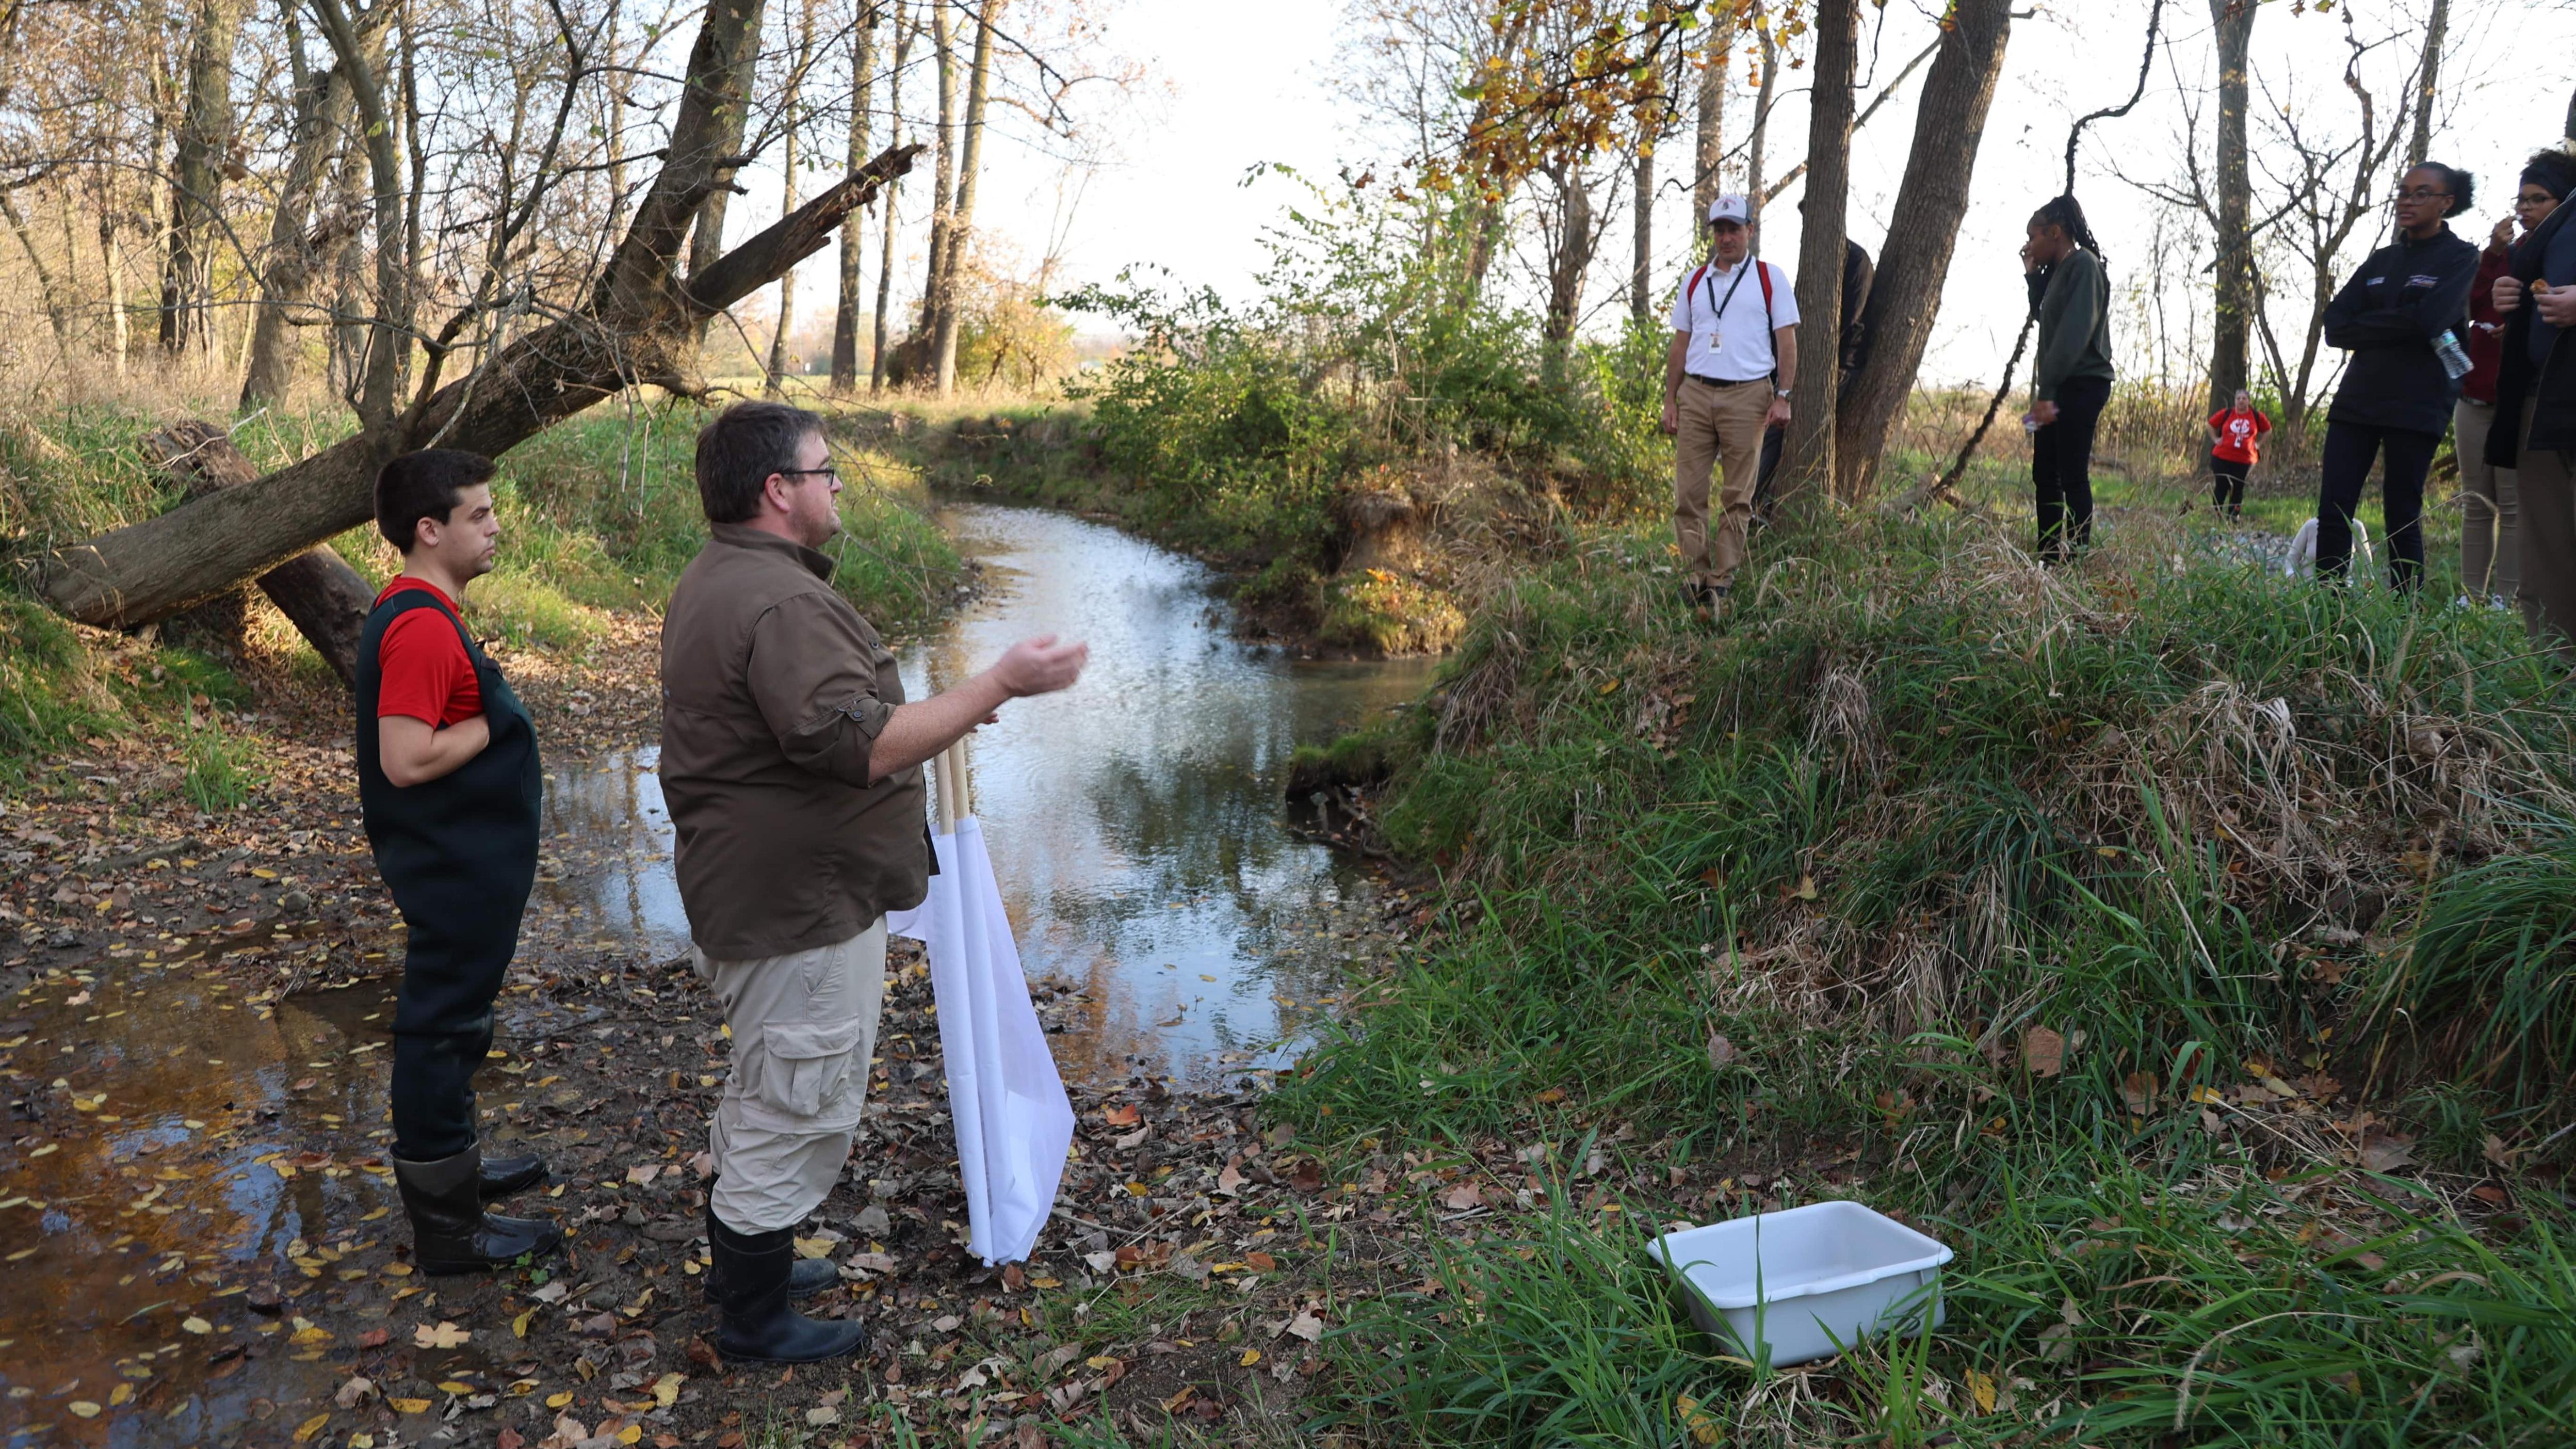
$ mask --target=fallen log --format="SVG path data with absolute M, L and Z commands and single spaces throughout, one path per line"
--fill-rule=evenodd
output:
M 249 579 L 372 517 L 373 479 L 384 461 L 406 450 L 435 445 L 498 456 L 529 437 L 633 385 L 654 384 L 686 393 L 702 390 L 692 377 L 694 323 L 752 294 L 828 243 L 846 214 L 870 200 L 885 181 L 909 172 L 919 144 L 884 151 L 862 169 L 720 259 L 702 277 L 669 280 L 655 304 L 640 309 L 605 283 L 591 306 L 518 340 L 468 376 L 446 383 L 386 436 L 359 434 L 242 486 L 222 490 L 145 521 L 55 551 L 38 561 L 34 579 L 40 595 L 64 615 L 101 627 L 129 628 L 160 619 Z
M 358 646 L 374 592 L 365 579 L 325 543 L 300 552 L 257 577 L 257 585 L 347 686 L 354 683 Z M 206 421 L 184 420 L 146 434 L 142 445 L 154 469 L 180 482 L 190 501 L 251 484 L 258 478 L 254 467 L 231 442 L 228 430 Z

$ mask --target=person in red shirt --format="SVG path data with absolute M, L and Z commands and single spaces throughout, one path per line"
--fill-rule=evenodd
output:
M 2260 440 L 2272 427 L 2268 417 L 2255 408 L 2250 392 L 2240 389 L 2235 393 L 2230 407 L 2210 416 L 2207 423 L 2212 439 L 2211 465 L 2214 477 L 2214 506 L 2224 509 L 2231 520 L 2239 518 L 2246 482 L 2251 469 L 2258 460 Z
M 561 1247 L 562 1234 L 552 1222 L 488 1214 L 483 1202 L 545 1182 L 548 1170 L 538 1157 L 486 1155 L 477 1129 L 472 1078 L 492 1047 L 495 1002 L 512 958 L 535 871 L 542 775 L 533 728 L 510 686 L 468 633 L 456 610 L 469 584 L 494 566 L 500 530 L 489 488 L 495 465 L 477 454 L 427 449 L 392 459 L 376 480 L 378 529 L 403 555 L 403 571 L 379 594 L 362 633 L 356 677 L 356 748 L 362 816 L 380 872 L 409 930 L 395 1018 L 391 1095 L 394 1177 L 414 1234 L 414 1263 L 427 1274 L 484 1271 Z

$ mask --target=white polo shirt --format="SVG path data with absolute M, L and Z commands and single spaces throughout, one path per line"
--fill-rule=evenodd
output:
M 1772 329 L 1794 325 L 1800 320 L 1790 280 L 1784 270 L 1767 262 L 1756 262 L 1769 276 L 1771 287 L 1767 318 L 1762 279 L 1743 264 L 1724 269 L 1712 261 L 1690 271 L 1671 312 L 1671 329 L 1690 335 L 1685 370 L 1688 374 L 1723 381 L 1743 381 L 1770 376 L 1777 367 Z

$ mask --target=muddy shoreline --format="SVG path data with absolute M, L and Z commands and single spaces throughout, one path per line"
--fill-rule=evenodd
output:
M 573 1242 L 564 1260 L 487 1278 L 426 1279 L 413 1272 L 386 1161 L 382 1092 L 400 931 L 359 832 L 342 700 L 249 661 L 256 708 L 234 724 L 257 745 L 259 780 L 235 812 L 173 809 L 165 760 L 143 745 L 97 741 L 0 816 L 8 951 L 0 1039 L 10 1113 L 0 1144 L 0 1216 L 20 1289 L 0 1322 L 0 1444 L 650 1444 L 881 1443 L 895 1415 L 943 1440 L 1096 1416 L 1138 1432 L 1177 1419 L 1217 1438 L 1285 1438 L 1324 1362 L 1316 1346 L 1332 1316 L 1320 1217 L 1335 1211 L 1322 1169 L 1262 1136 L 1250 1083 L 1191 1091 L 1144 1072 L 1074 1086 L 1080 1135 L 1052 1229 L 1028 1265 L 997 1273 L 968 1258 L 927 974 L 910 942 L 895 954 L 869 1114 L 850 1171 L 799 1247 L 842 1264 L 843 1284 L 812 1311 L 867 1321 L 873 1340 L 862 1359 L 794 1371 L 729 1371 L 706 1347 L 699 1151 L 727 1058 L 714 1004 L 682 960 L 646 960 L 563 892 L 541 884 L 504 998 L 494 1059 L 479 1079 L 489 1140 L 543 1150 L 554 1181 L 510 1206 L 563 1221 Z M 536 718 L 551 767 L 643 744 L 655 733 L 653 621 L 626 617 L 579 655 L 504 654 Z M 1398 892 L 1317 925 L 1322 948 L 1348 961 L 1391 951 L 1412 904 Z M 1053 1030 L 1086 1006 L 1071 982 L 1042 981 L 1036 995 Z M 1334 1230 L 1336 1272 L 1383 1257 L 1356 1223 Z M 549 840 L 542 877 L 574 883 L 591 864 Z

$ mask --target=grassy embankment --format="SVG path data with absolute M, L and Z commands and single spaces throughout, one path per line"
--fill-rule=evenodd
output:
M 577 654 L 605 642 L 618 615 L 656 610 L 705 535 L 691 470 L 692 441 L 705 413 L 692 404 L 604 407 L 544 434 L 506 456 L 496 485 L 505 527 L 499 568 L 468 596 L 467 614 L 480 633 L 516 648 Z M 140 639 L 69 625 L 26 594 L 13 566 L 0 583 L 0 789 L 16 789 L 82 740 L 166 736 L 183 748 L 189 766 L 172 786 L 202 808 L 233 802 L 241 773 L 256 768 L 257 739 L 212 729 L 209 711 L 247 708 L 252 678 L 270 678 L 283 689 L 337 690 L 321 662 L 264 599 L 254 603 L 242 649 L 188 647 L 184 627 Z M 147 471 L 135 442 L 158 416 L 139 408 L 82 406 L 0 422 L 0 553 L 25 558 L 50 541 L 77 538 L 163 511 L 177 498 Z M 925 626 L 951 602 L 965 566 L 931 518 L 917 473 L 889 453 L 843 446 L 845 534 L 835 583 L 881 627 L 896 635 Z M 344 417 L 262 414 L 235 433 L 235 442 L 256 465 L 273 467 L 342 435 Z M 340 535 L 332 545 L 369 579 L 389 578 L 399 561 L 368 526 Z
M 1436 1191 L 1481 1183 L 1498 1211 L 1431 1234 L 1432 1270 L 1349 1306 L 1338 1412 L 1387 1443 L 2545 1444 L 2576 1437 L 2576 1283 L 2563 1190 L 2576 1037 L 2576 787 L 2564 679 L 2505 617 L 2298 584 L 2213 561 L 2172 523 L 2131 527 L 2077 571 L 2041 573 L 1976 522 L 1866 519 L 1763 540 L 1729 629 L 1713 638 L 1680 608 L 1654 530 L 1599 529 L 1484 607 L 1441 687 L 1403 719 L 1336 750 L 1344 767 L 1389 771 L 1377 805 L 1386 841 L 1447 880 L 1451 910 L 1434 946 L 1376 984 L 1350 1026 L 1271 1105 L 1338 1163 L 1394 1162 Z M 1822 1373 L 1772 1373 L 1725 1357 L 1682 1319 L 1638 1249 L 1656 1225 L 1848 1195 L 1900 1215 L 1955 1246 L 1946 1327 L 1928 1343 L 1863 1347 Z

